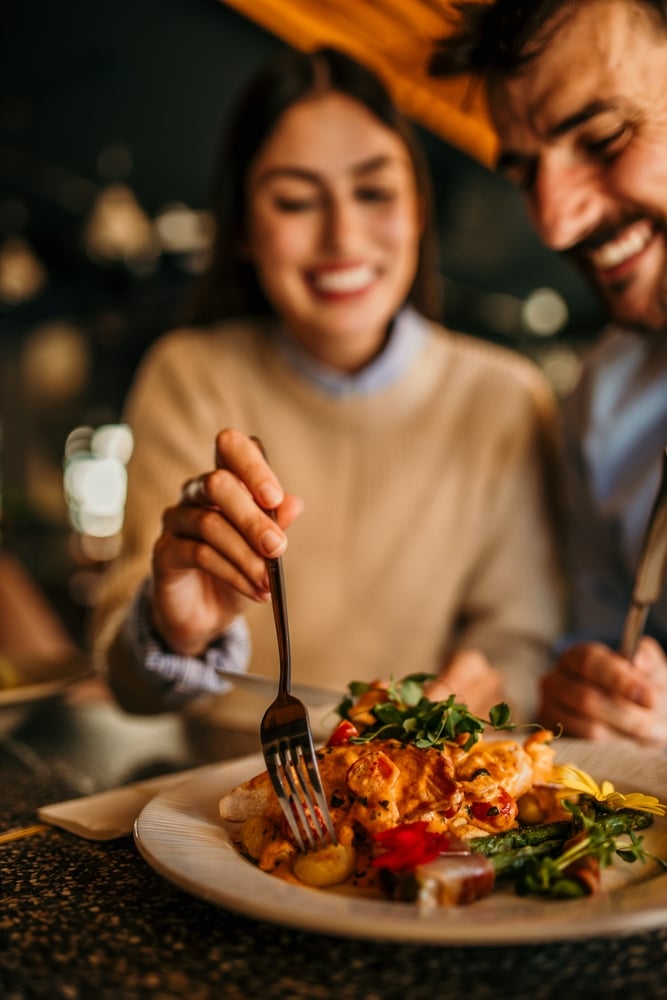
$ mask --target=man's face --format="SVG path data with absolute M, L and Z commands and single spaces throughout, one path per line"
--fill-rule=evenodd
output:
M 649 330 L 667 330 L 667 28 L 654 20 L 642 5 L 631 0 L 585 0 L 559 29 L 543 52 L 516 77 L 497 80 L 489 87 L 491 112 L 500 140 L 499 169 L 523 188 L 537 229 L 546 246 L 573 257 L 600 290 L 614 318 L 622 324 Z

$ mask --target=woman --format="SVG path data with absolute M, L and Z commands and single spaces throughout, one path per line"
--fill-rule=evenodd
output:
M 284 554 L 295 680 L 340 691 L 350 682 L 429 671 L 440 675 L 430 694 L 442 698 L 452 691 L 480 714 L 505 697 L 518 717 L 531 714 L 538 673 L 548 660 L 560 613 L 551 486 L 554 406 L 548 386 L 529 361 L 490 344 L 446 332 L 433 320 L 439 311 L 428 178 L 421 152 L 382 84 L 369 70 L 337 51 L 323 50 L 311 55 L 287 50 L 263 69 L 240 102 L 217 174 L 215 246 L 195 304 L 193 326 L 170 333 L 153 346 L 136 376 L 125 414 L 134 431 L 123 551 L 97 608 L 96 640 L 118 698 L 131 711 L 151 711 L 181 705 L 200 719 L 258 732 L 258 709 L 216 674 L 223 662 L 276 678 L 277 649 L 264 559 Z M 260 437 L 270 460 L 265 461 L 250 435 Z

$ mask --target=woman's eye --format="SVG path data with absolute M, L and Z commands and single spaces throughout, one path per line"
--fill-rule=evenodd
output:
M 295 213 L 308 211 L 316 207 L 317 202 L 315 198 L 305 197 L 291 197 L 279 196 L 274 199 L 274 205 L 279 211 L 287 213 Z
M 396 194 L 393 188 L 378 186 L 370 186 L 357 189 L 356 196 L 361 202 L 388 202 L 395 199 Z

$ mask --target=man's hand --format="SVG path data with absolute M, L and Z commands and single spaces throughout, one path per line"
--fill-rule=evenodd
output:
M 597 643 L 578 644 L 571 647 L 562 655 L 552 670 L 542 679 L 539 722 L 556 732 L 561 725 L 566 735 L 597 740 L 622 737 L 646 746 L 660 748 L 667 748 L 667 658 L 658 643 L 645 636 L 641 641 L 633 663 L 608 647 Z

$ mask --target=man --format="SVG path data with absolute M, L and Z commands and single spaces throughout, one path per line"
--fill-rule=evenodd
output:
M 652 610 L 644 637 L 632 663 L 616 652 L 630 595 L 645 525 L 659 481 L 662 453 L 667 445 L 667 0 L 498 0 L 491 2 L 457 2 L 459 18 L 454 34 L 437 44 L 428 69 L 433 77 L 471 74 L 483 81 L 499 143 L 498 169 L 522 188 L 539 235 L 547 246 L 572 258 L 590 278 L 609 309 L 610 325 L 585 361 L 581 382 L 564 409 L 572 515 L 573 625 L 580 642 L 569 647 L 543 682 L 540 719 L 551 728 L 562 722 L 567 734 L 590 738 L 627 737 L 649 746 L 667 748 L 667 592 Z

